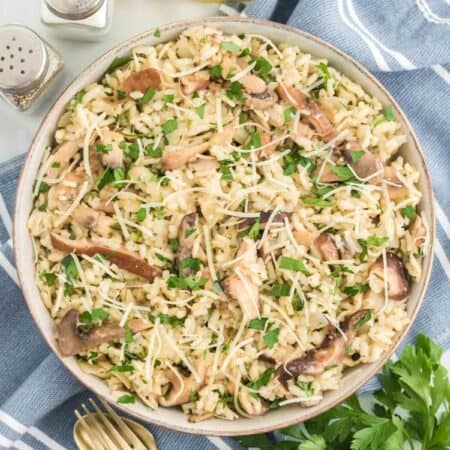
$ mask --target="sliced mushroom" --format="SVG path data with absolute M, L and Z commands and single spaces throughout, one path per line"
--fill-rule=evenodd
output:
M 308 103 L 306 95 L 299 90 L 291 86 L 287 88 L 281 84 L 277 87 L 277 91 L 282 99 L 288 102 L 298 109 L 307 111 L 309 113 L 304 119 L 311 124 L 316 130 L 325 142 L 328 142 L 334 138 L 337 134 L 336 130 L 317 102 L 310 100 Z
M 371 152 L 367 150 L 362 150 L 356 143 L 348 149 L 343 149 L 342 153 L 345 160 L 354 171 L 359 178 L 366 180 L 373 184 L 380 184 L 383 178 L 383 165 L 380 159 Z M 364 155 L 356 160 L 353 156 L 354 151 L 362 151 Z
M 76 139 L 76 140 L 64 142 L 56 147 L 55 148 L 49 158 L 48 164 L 48 168 L 46 172 L 47 177 L 54 179 L 58 177 L 69 164 L 71 160 L 82 147 L 83 145 L 83 139 Z
M 136 333 L 144 331 L 152 327 L 153 325 L 151 322 L 147 321 L 137 318 L 132 318 L 127 321 L 127 327 L 134 333 Z
M 414 241 L 414 245 L 417 250 L 421 248 L 424 244 L 426 242 L 427 230 L 424 224 L 423 220 L 420 215 L 417 215 L 414 221 L 409 230 Z
M 386 184 L 387 189 L 390 199 L 395 201 L 397 200 L 401 200 L 405 198 L 410 194 L 406 186 L 399 180 L 393 167 L 384 167 L 384 177 Z
M 57 327 L 58 345 L 62 356 L 72 356 L 105 343 L 121 339 L 124 335 L 124 328 L 111 324 L 104 324 L 93 327 L 86 331 L 79 325 L 79 310 L 71 309 L 65 315 Z
M 301 245 L 306 246 L 304 247 L 309 247 L 313 245 L 318 236 L 318 232 L 312 232 L 306 229 L 300 230 L 297 229 L 293 231 L 293 234 L 297 242 Z
M 113 169 L 123 167 L 124 161 L 124 154 L 122 150 L 119 145 L 124 139 L 121 133 L 110 130 L 106 128 L 101 130 L 102 142 L 103 145 L 109 145 L 113 148 L 108 152 L 102 154 L 102 161 L 103 165 L 111 167 Z
M 375 262 L 369 269 L 369 277 L 374 276 L 381 280 L 384 280 L 385 272 L 386 270 L 387 280 L 387 284 L 388 298 L 394 300 L 404 300 L 408 295 L 410 286 L 402 260 L 398 256 L 390 252 L 386 252 L 386 269 L 384 266 L 383 259 L 383 255 L 380 255 Z
M 106 237 L 111 234 L 111 228 L 116 222 L 113 218 L 109 217 L 105 214 L 96 210 L 85 205 L 80 205 L 75 208 L 72 214 L 73 219 L 80 225 L 84 227 L 92 230 L 101 235 Z
M 318 375 L 324 372 L 326 368 L 342 362 L 346 355 L 346 348 L 350 345 L 356 334 L 356 330 L 361 320 L 362 320 L 372 311 L 368 309 L 363 309 L 354 313 L 343 321 L 339 327 L 345 336 L 345 338 L 336 327 L 329 325 L 327 334 L 319 347 L 308 352 L 304 356 L 290 360 L 279 368 L 278 373 L 278 380 L 286 387 L 289 379 L 295 379 L 299 374 L 312 375 Z
M 208 87 L 210 78 L 209 71 L 203 70 L 190 75 L 187 75 L 180 78 L 180 80 L 183 86 L 183 92 L 187 95 L 192 94 L 197 91 L 206 89 Z
M 165 170 L 173 170 L 181 168 L 187 165 L 191 161 L 195 160 L 196 157 L 209 149 L 211 144 L 210 142 L 205 142 L 200 144 L 196 144 L 177 151 L 169 151 L 164 154 L 161 159 L 161 162 Z
M 334 239 L 332 235 L 328 233 L 323 233 L 318 236 L 314 242 L 322 257 L 326 261 L 335 261 L 340 259 L 340 255 Z
M 216 158 L 212 157 L 207 157 L 203 158 L 199 158 L 189 164 L 189 168 L 199 173 L 208 173 L 216 171 L 220 166 Z
M 258 153 L 259 157 L 265 159 L 270 158 L 271 155 L 275 152 L 277 145 L 278 144 L 272 144 L 268 145 L 271 141 L 271 136 L 269 133 L 265 132 L 261 134 L 261 145 L 267 147 L 262 148 Z
M 112 248 L 100 243 L 88 240 L 82 241 L 76 241 L 64 238 L 51 232 L 51 242 L 54 248 L 63 252 L 73 252 L 78 255 L 82 255 L 93 256 L 98 253 L 120 268 L 127 271 L 140 276 L 152 282 L 160 273 L 159 269 L 148 264 L 136 254 L 127 250 L 122 247 L 116 248 Z
M 287 212 L 280 211 L 275 214 L 272 219 L 272 224 L 284 224 L 285 219 L 290 219 L 293 213 Z M 260 229 L 264 230 L 273 211 L 266 211 L 260 213 L 259 220 Z M 237 224 L 238 229 L 245 229 L 250 227 L 256 222 L 257 218 L 247 218 Z
M 114 208 L 112 202 L 108 200 L 119 190 L 111 185 L 107 185 L 99 191 L 99 196 L 94 198 L 91 202 L 92 207 L 98 211 L 102 211 L 108 214 L 114 214 Z
M 196 393 L 204 386 L 206 379 L 206 364 L 202 362 L 198 364 L 197 370 L 200 380 L 197 380 L 192 373 L 189 377 L 182 376 L 177 369 L 168 369 L 165 374 L 171 385 L 170 389 L 166 395 L 159 397 L 158 401 L 161 406 L 168 407 L 180 405 L 189 402 L 191 395 Z
M 63 180 L 57 184 L 53 186 L 49 191 L 48 198 L 48 207 L 50 210 L 57 209 L 66 209 L 74 201 L 80 190 L 81 185 L 84 179 L 82 175 L 72 172 L 64 176 Z
M 242 273 L 241 269 L 246 269 L 250 265 L 256 263 L 257 259 L 257 251 L 255 241 L 248 238 L 244 238 L 237 253 L 237 260 L 234 265 L 235 272 L 231 274 L 228 278 L 223 281 L 223 286 L 226 293 L 238 302 L 245 318 L 250 319 L 259 316 L 259 289 L 248 276 Z M 240 269 L 239 276 L 235 269 Z
M 199 225 L 199 219 L 197 213 L 193 212 L 188 214 L 184 216 L 180 224 L 178 232 L 178 239 L 180 247 L 177 259 L 178 264 L 184 259 L 192 256 L 193 249 L 194 243 L 196 238 Z M 190 275 L 193 271 L 188 267 L 182 270 L 181 275 L 185 277 Z
M 242 78 L 241 82 L 243 87 L 246 92 L 252 95 L 257 94 L 261 94 L 265 92 L 267 88 L 267 86 L 265 82 L 260 78 L 254 75 L 246 75 L 246 76 Z
M 272 357 L 263 353 L 258 356 L 258 360 L 259 360 L 272 365 L 276 365 L 276 360 Z
M 274 91 L 270 89 L 266 89 L 264 92 L 255 94 L 249 94 L 246 99 L 246 106 L 251 109 L 261 110 L 262 111 L 267 109 L 271 107 L 276 103 L 278 98 Z
M 126 79 L 124 81 L 122 85 L 122 89 L 128 94 L 134 91 L 138 91 L 144 93 L 147 89 L 151 87 L 155 88 L 159 88 L 161 84 L 161 73 L 156 69 L 152 68 L 148 68 L 132 74 Z
M 342 181 L 342 180 L 334 171 L 333 173 L 332 167 L 335 166 L 331 164 L 324 160 L 323 164 L 318 166 L 315 171 L 313 175 L 317 177 L 317 181 L 321 183 L 333 183 Z

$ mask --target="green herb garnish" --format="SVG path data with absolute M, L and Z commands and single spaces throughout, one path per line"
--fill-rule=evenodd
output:
M 282 256 L 280 260 L 279 267 L 281 269 L 289 270 L 293 271 L 300 272 L 306 275 L 309 275 L 310 273 L 304 264 L 301 260 L 289 257 L 283 256 Z
M 163 132 L 165 135 L 169 134 L 178 129 L 178 123 L 177 119 L 169 119 L 161 125 Z
M 221 48 L 222 49 L 231 53 L 235 54 L 240 53 L 241 50 L 239 46 L 233 42 L 229 41 L 223 41 L 220 46 Z

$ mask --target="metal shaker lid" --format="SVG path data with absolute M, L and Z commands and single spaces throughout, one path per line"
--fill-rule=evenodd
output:
M 45 0 L 45 2 L 50 11 L 59 17 L 70 20 L 81 20 L 91 16 L 99 10 L 105 2 L 105 0 Z
M 21 25 L 4 25 L 0 27 L 0 91 L 8 93 L 19 94 L 27 91 L 39 85 L 46 75 L 48 68 L 48 56 L 46 48 L 40 37 L 29 28 Z

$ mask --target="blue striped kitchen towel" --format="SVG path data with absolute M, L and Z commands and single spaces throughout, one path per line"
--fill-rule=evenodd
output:
M 450 182 L 447 173 L 450 167 L 450 154 L 447 150 L 450 88 L 450 27 L 450 4 L 441 0 L 415 0 L 403 1 L 379 0 L 375 2 L 348 0 L 255 0 L 245 9 L 249 16 L 278 19 L 319 36 L 347 52 L 368 67 L 392 93 L 408 116 L 422 143 L 431 175 L 437 200 L 438 226 L 436 253 L 431 280 L 424 305 L 409 335 L 409 339 L 419 332 L 426 332 L 446 349 L 450 349 L 450 303 L 445 296 L 450 290 L 450 265 L 448 261 L 450 226 L 447 216 L 450 210 Z M 75 446 L 71 436 L 74 421 L 73 411 L 90 395 L 67 371 L 50 351 L 31 318 L 18 287 L 11 247 L 11 216 L 17 180 L 23 157 L 18 157 L 0 166 L 0 290 L 3 294 L 0 321 L 0 438 L 0 448 L 37 449 L 71 449 Z M 240 448 L 232 440 L 191 436 L 155 427 L 150 427 L 162 450 L 194 449 L 199 450 Z

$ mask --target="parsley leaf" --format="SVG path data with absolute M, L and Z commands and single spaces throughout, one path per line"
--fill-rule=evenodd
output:
M 148 103 L 152 100 L 156 93 L 156 89 L 152 87 L 149 87 L 141 98 L 137 100 L 137 103 L 140 105 L 144 105 Z
M 70 254 L 64 257 L 61 262 L 64 268 L 67 279 L 71 282 L 78 278 L 78 270 L 74 259 L 72 255 Z
M 240 53 L 241 50 L 239 46 L 233 42 L 229 41 L 223 41 L 220 46 L 221 48 L 222 49 L 234 54 Z
M 154 33 L 154 37 L 160 38 L 161 36 L 161 32 L 159 28 L 156 28 L 155 32 Z
M 389 122 L 394 120 L 394 116 L 393 109 L 392 105 L 387 105 L 385 109 L 384 116 L 385 120 Z
M 44 281 L 45 281 L 48 286 L 54 286 L 56 282 L 57 278 L 56 274 L 49 272 L 43 271 L 39 276 L 40 279 Z
M 329 207 L 333 205 L 333 203 L 329 200 L 327 200 L 310 196 L 305 196 L 301 197 L 301 199 L 304 204 L 310 206 L 321 207 L 321 208 L 325 207 Z
M 219 63 L 219 65 L 214 66 L 209 69 L 209 74 L 212 80 L 213 79 L 221 78 L 222 74 L 222 67 Z
M 130 394 L 126 394 L 121 396 L 117 399 L 117 403 L 125 404 L 129 404 L 134 403 L 136 399 L 134 395 Z
M 248 382 L 246 385 L 249 388 L 254 390 L 258 390 L 265 386 L 269 383 L 270 379 L 273 374 L 275 370 L 273 367 L 268 367 L 256 380 Z
M 242 84 L 238 81 L 235 81 L 231 83 L 230 87 L 226 90 L 226 94 L 229 99 L 232 100 L 234 99 L 238 101 L 243 100 Z
M 106 72 L 107 74 L 111 73 L 116 70 L 116 69 L 125 65 L 132 61 L 133 57 L 130 55 L 131 56 L 122 57 L 118 57 L 114 58 L 114 59 L 108 68 Z
M 260 330 L 264 330 L 266 324 L 268 319 L 266 317 L 262 317 L 260 318 L 255 318 L 250 320 L 249 324 L 249 328 L 251 329 Z
M 298 272 L 302 272 L 303 274 L 308 275 L 310 273 L 304 264 L 301 260 L 284 256 L 282 256 L 280 260 L 279 268 L 282 269 L 294 271 Z
M 337 175 L 342 181 L 347 181 L 354 180 L 355 178 L 353 173 L 349 167 L 347 166 L 339 166 L 333 165 L 335 166 L 331 166 L 331 171 Z
M 317 166 L 314 161 L 299 154 L 297 151 L 293 150 L 283 158 L 283 175 L 291 175 L 296 172 L 299 165 L 306 168 L 309 173 L 313 172 Z
M 357 162 L 364 156 L 365 152 L 362 150 L 357 150 L 359 151 L 351 151 L 350 155 L 353 162 Z
M 416 216 L 416 210 L 414 206 L 410 205 L 407 206 L 401 209 L 401 213 L 402 217 L 407 218 L 408 218 L 411 223 L 415 220 Z
M 281 283 L 275 282 L 277 283 L 274 283 L 270 292 L 271 295 L 275 297 L 280 297 L 289 296 L 291 287 L 289 284 L 285 283 Z
M 97 151 L 105 154 L 109 153 L 113 149 L 111 144 L 105 145 L 100 144 L 96 144 L 96 149 Z
M 281 329 L 277 328 L 269 331 L 263 336 L 263 339 L 268 348 L 272 349 L 278 341 L 278 338 L 280 330 Z
M 203 104 L 195 108 L 196 113 L 200 119 L 202 119 L 204 118 L 205 110 L 205 103 L 203 103 Z
M 169 134 L 178 129 L 178 123 L 177 119 L 169 119 L 161 125 L 163 132 L 165 135 Z
M 296 108 L 292 106 L 287 108 L 284 111 L 284 122 L 286 123 L 290 121 L 295 117 L 296 113 Z

